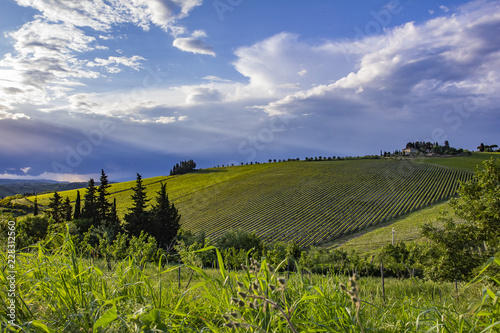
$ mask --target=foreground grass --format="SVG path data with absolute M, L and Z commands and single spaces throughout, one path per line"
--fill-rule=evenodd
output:
M 472 299 L 480 299 L 481 293 L 479 285 L 467 288 L 460 284 L 458 294 L 452 284 L 439 284 L 414 280 L 386 280 L 384 296 L 379 278 L 363 278 L 354 284 L 360 297 L 355 302 L 341 290 L 341 283 L 348 284 L 345 276 L 292 273 L 288 276 L 266 265 L 265 258 L 261 263 L 251 262 L 243 271 L 229 272 L 222 268 L 218 270 L 205 270 L 185 265 L 177 266 L 145 265 L 135 262 L 133 258 L 117 263 L 110 272 L 99 263 L 79 258 L 71 241 L 66 239 L 61 247 L 51 253 L 41 245 L 33 246 L 32 251 L 18 254 L 16 266 L 16 325 L 8 324 L 8 298 L 4 296 L 0 301 L 0 317 L 2 332 L 228 332 L 232 331 L 259 332 L 479 332 L 492 322 L 483 320 L 466 311 Z M 7 289 L 8 270 L 4 265 L 0 275 L 1 288 Z M 218 263 L 223 267 L 222 259 L 219 254 Z M 178 277 L 180 267 L 181 273 L 180 287 Z M 5 254 L 2 254 L 2 262 L 6 262 Z

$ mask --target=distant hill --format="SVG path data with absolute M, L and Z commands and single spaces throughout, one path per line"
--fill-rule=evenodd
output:
M 385 159 L 357 159 L 337 161 L 298 161 L 206 169 L 183 175 L 155 177 L 143 180 L 149 198 L 154 198 L 162 182 L 166 182 L 169 198 L 173 200 L 182 216 L 181 221 L 183 228 L 194 231 L 202 230 L 209 236 L 216 238 L 230 228 L 240 228 L 255 232 L 267 241 L 283 240 L 287 241 L 294 240 L 303 246 L 316 244 L 361 231 L 444 200 L 455 194 L 460 180 L 470 179 L 475 166 L 492 155 L 473 154 L 469 157 Z M 135 181 L 112 184 L 110 200 L 117 199 L 119 216 L 123 217 L 131 203 L 130 199 Z M 76 197 L 76 190 L 59 192 L 74 201 Z M 38 204 L 46 205 L 51 195 L 39 195 Z
M 20 180 L 4 179 L 0 179 L 0 198 L 3 198 L 7 196 L 13 196 L 17 194 L 28 194 L 49 192 L 70 190 L 80 188 L 86 186 L 86 183 L 82 182 L 58 182 L 50 180 Z

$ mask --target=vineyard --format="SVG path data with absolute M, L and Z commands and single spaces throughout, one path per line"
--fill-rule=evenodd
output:
M 202 170 L 198 172 L 181 176 L 148 178 L 144 180 L 150 199 L 158 192 L 161 182 L 166 182 L 169 195 L 182 214 L 182 227 L 188 230 L 204 232 L 214 240 L 227 230 L 239 228 L 255 232 L 266 241 L 295 241 L 302 246 L 313 245 L 372 226 L 440 201 L 455 194 L 460 182 L 472 178 L 472 173 L 438 166 L 401 160 L 385 160 L 363 160 L 273 163 Z M 111 198 L 116 197 L 119 204 L 118 211 L 122 217 L 130 205 L 131 188 L 135 182 L 113 184 L 110 190 Z M 72 200 L 76 199 L 76 191 L 61 192 Z M 46 204 L 50 195 L 38 197 L 39 203 Z

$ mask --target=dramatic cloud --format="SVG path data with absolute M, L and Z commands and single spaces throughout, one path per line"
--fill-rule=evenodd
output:
M 349 45 L 332 43 L 320 46 L 316 50 L 334 49 L 344 50 L 346 57 L 357 59 L 356 70 L 343 77 L 330 76 L 335 82 L 328 84 L 321 84 L 310 89 L 302 90 L 270 103 L 262 108 L 271 115 L 285 113 L 299 114 L 307 110 L 323 109 L 318 106 L 323 99 L 325 105 L 335 105 L 334 101 L 349 100 L 359 104 L 367 112 L 400 117 L 414 117 L 424 112 L 437 112 L 445 105 L 451 106 L 472 97 L 477 105 L 487 99 L 496 99 L 499 91 L 500 66 L 500 41 L 497 33 L 500 28 L 500 12 L 498 3 L 481 2 L 472 4 L 466 7 L 457 15 L 437 18 L 420 25 L 409 23 L 391 30 L 379 36 L 372 36 Z M 274 86 L 284 80 L 290 80 L 285 73 L 296 73 L 299 61 L 291 62 L 290 57 L 286 57 L 286 50 L 297 45 L 296 39 L 280 34 L 257 46 L 249 48 L 252 52 L 252 59 L 259 59 L 260 67 L 255 67 L 255 61 L 249 65 L 247 55 L 239 51 L 245 61 L 240 60 L 235 64 L 240 71 L 260 83 Z M 262 70 L 276 65 L 276 59 L 261 45 L 280 45 L 280 49 L 285 51 L 279 56 L 286 58 L 277 71 Z M 341 112 L 336 108 L 330 107 L 328 112 Z M 478 111 L 477 106 L 469 111 Z M 336 61 L 337 66 L 342 64 Z

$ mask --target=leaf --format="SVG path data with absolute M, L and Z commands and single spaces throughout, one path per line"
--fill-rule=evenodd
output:
M 41 322 L 37 320 L 35 320 L 31 322 L 31 324 L 32 326 L 40 329 L 48 333 L 55 333 L 55 331 L 51 329 L 47 326 Z
M 118 318 L 116 306 L 113 306 L 104 313 L 94 324 L 93 329 L 95 330 L 100 327 L 105 327 Z

